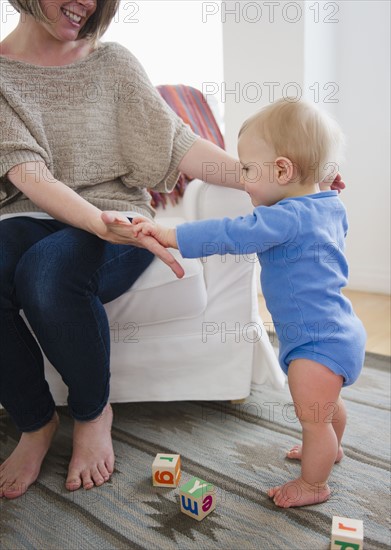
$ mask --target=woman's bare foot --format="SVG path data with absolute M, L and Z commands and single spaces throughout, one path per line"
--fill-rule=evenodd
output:
M 68 475 L 65 486 L 68 490 L 73 491 L 78 489 L 82 486 L 86 489 L 91 489 L 94 485 L 99 486 L 108 481 L 114 469 L 114 454 L 111 436 L 111 429 L 113 414 L 111 406 L 107 404 L 100 416 L 94 420 L 85 422 L 75 421 L 73 436 L 73 451 L 71 460 L 68 471 Z
M 34 432 L 24 432 L 16 448 L 0 467 L 0 497 L 11 499 L 17 498 L 25 493 L 29 487 L 38 477 L 43 460 L 50 446 L 53 437 L 59 424 L 59 419 L 56 412 L 51 419 L 45 426 Z
M 330 495 L 330 490 L 327 484 L 322 484 L 310 485 L 301 478 L 298 478 L 283 485 L 269 489 L 268 496 L 271 497 L 276 505 L 283 508 L 295 507 L 322 503 L 328 499 Z
M 302 454 L 302 446 L 300 445 L 296 445 L 286 453 L 286 457 L 290 459 L 292 459 L 301 460 Z M 342 448 L 343 447 L 339 447 L 335 461 L 335 463 L 337 463 L 341 461 L 344 456 L 344 452 Z

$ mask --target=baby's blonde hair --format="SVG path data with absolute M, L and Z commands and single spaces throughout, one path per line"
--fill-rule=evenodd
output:
M 240 129 L 239 137 L 251 127 L 259 137 L 265 140 L 268 145 L 272 146 L 277 156 L 283 156 L 291 160 L 298 172 L 299 181 L 304 182 L 310 181 L 315 183 L 323 181 L 331 173 L 336 174 L 339 170 L 339 164 L 342 159 L 344 144 L 344 136 L 336 121 L 331 117 L 317 108 L 314 104 L 304 100 L 294 100 L 290 98 L 283 98 L 263 108 L 245 121 Z

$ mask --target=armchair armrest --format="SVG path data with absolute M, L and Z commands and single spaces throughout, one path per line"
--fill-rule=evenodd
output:
M 253 208 L 250 199 L 246 193 L 242 191 L 221 186 L 206 183 L 197 179 L 189 183 L 184 194 L 183 205 L 185 217 L 187 221 L 191 221 L 210 218 L 236 217 L 240 215 L 245 215 L 252 212 Z

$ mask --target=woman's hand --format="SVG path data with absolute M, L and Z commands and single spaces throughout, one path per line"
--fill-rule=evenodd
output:
M 107 228 L 105 233 L 97 236 L 114 244 L 128 244 L 145 248 L 161 259 L 165 263 L 169 266 L 178 278 L 184 277 L 184 271 L 182 267 L 170 252 L 163 247 L 154 237 L 148 235 L 140 234 L 137 238 L 137 233 L 135 228 L 126 216 L 119 212 L 106 211 L 102 213 L 101 218 Z
M 322 191 L 326 191 L 330 189 L 333 190 L 337 190 L 339 194 L 346 186 L 342 179 L 341 173 L 337 173 L 334 179 L 331 184 L 327 182 L 322 182 L 319 186 Z
M 130 244 L 136 246 L 140 246 L 136 233 L 133 229 L 132 223 L 130 221 L 123 213 L 114 211 L 104 211 L 101 215 L 101 219 L 104 223 L 100 227 L 97 235 L 101 238 L 113 244 Z
M 337 173 L 337 174 L 334 180 L 331 185 L 331 189 L 333 190 L 337 190 L 339 194 L 346 186 L 342 179 L 342 177 L 340 173 Z

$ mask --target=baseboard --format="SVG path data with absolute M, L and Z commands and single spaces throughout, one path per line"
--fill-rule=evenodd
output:
M 373 266 L 363 265 L 354 265 L 350 264 L 349 273 L 349 279 L 348 288 L 351 290 L 369 292 L 380 294 L 390 294 L 391 287 L 390 284 L 390 271 L 387 269 L 379 269 Z

